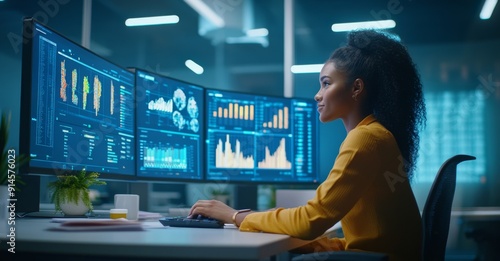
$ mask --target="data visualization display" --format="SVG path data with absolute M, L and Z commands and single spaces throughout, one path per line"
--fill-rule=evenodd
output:
M 137 163 L 137 177 L 148 177 L 160 179 L 182 179 L 199 180 L 203 179 L 203 174 L 201 169 L 203 166 L 201 162 L 203 150 L 203 130 L 204 88 L 158 74 L 135 68 L 137 94 L 136 98 L 137 128 L 137 146 L 138 150 Z
M 317 130 L 318 120 L 315 102 L 309 100 L 274 97 L 208 89 L 206 93 L 206 116 L 207 123 L 206 138 L 207 142 L 206 153 L 206 171 L 208 180 L 220 180 L 250 182 L 318 183 L 317 164 Z
M 30 137 L 20 141 L 22 153 L 29 154 L 31 158 L 29 168 L 35 172 L 59 174 L 64 171 L 79 171 L 84 168 L 88 171 L 97 171 L 102 174 L 135 175 L 135 151 L 134 74 L 110 62 L 31 19 L 25 19 L 24 24 L 25 31 L 31 33 L 30 42 L 23 47 L 23 71 L 21 107 L 21 137 Z

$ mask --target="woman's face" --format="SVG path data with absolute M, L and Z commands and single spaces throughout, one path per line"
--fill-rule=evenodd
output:
M 352 110 L 353 102 L 352 94 L 347 81 L 347 75 L 345 72 L 337 70 L 334 62 L 328 61 L 323 67 L 320 73 L 319 82 L 320 80 L 320 88 L 314 98 L 317 102 L 318 110 L 320 114 L 320 122 L 327 122 L 344 117 Z

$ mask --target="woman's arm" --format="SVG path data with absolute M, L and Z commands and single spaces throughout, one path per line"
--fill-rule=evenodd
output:
M 321 235 L 329 228 L 339 221 L 351 210 L 358 200 L 371 185 L 380 168 L 381 163 L 380 157 L 381 153 L 378 138 L 369 129 L 364 126 L 352 130 L 347 136 L 340 149 L 339 154 L 327 179 L 317 188 L 315 197 L 309 201 L 306 205 L 289 209 L 279 208 L 273 211 L 250 213 L 238 218 L 243 220 L 240 227 L 241 231 L 257 232 L 259 231 L 284 234 L 307 240 L 314 239 Z

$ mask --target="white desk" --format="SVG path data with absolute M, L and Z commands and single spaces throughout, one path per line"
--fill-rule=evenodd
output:
M 500 208 L 496 207 L 479 207 L 475 208 L 470 208 L 458 210 L 454 210 L 451 212 L 451 216 L 456 216 L 462 218 L 466 220 L 475 221 L 499 221 L 500 219 Z
M 241 232 L 234 228 L 212 229 L 161 227 L 147 228 L 143 231 L 77 231 L 52 231 L 47 229 L 60 225 L 56 223 L 51 223 L 49 219 L 30 219 L 16 219 L 15 233 L 16 253 L 36 253 L 36 258 L 43 254 L 74 255 L 84 255 L 95 260 L 118 257 L 136 258 L 140 260 L 159 258 L 166 260 L 263 260 L 273 259 L 281 253 L 285 253 L 289 250 L 307 243 L 307 241 L 292 238 L 285 235 L 262 233 Z M 7 246 L 3 239 L 0 251 L 5 255 Z
M 475 260 L 482 260 L 486 261 L 493 260 L 500 260 L 500 248 L 498 247 L 500 242 L 500 208 L 496 207 L 478 207 L 474 208 L 469 208 L 452 211 L 451 216 L 459 219 L 458 225 L 464 223 L 463 230 L 465 231 L 460 230 L 460 233 L 465 233 L 466 237 L 475 241 L 477 245 L 476 256 Z

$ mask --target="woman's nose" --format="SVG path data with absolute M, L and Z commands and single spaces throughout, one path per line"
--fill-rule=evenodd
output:
M 314 96 L 314 100 L 318 102 L 321 100 L 321 94 L 320 96 L 319 92 Z

